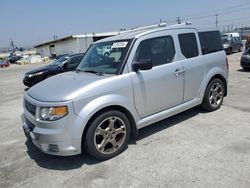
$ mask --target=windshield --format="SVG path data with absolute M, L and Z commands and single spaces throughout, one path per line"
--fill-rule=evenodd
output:
M 131 42 L 131 40 L 124 40 L 120 41 L 114 41 L 99 43 L 93 44 L 87 52 L 83 58 L 77 69 L 79 71 L 90 72 L 104 74 L 118 74 L 119 70 L 120 70 L 123 63 Z
M 64 56 L 58 59 L 53 62 L 52 61 L 52 65 L 62 66 L 64 62 L 68 60 L 70 58 L 68 56 Z
M 231 42 L 230 38 L 222 38 L 223 45 L 224 44 L 226 44 Z

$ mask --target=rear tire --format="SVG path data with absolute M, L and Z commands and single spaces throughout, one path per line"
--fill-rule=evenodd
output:
M 209 83 L 206 89 L 202 104 L 201 105 L 202 108 L 208 111 L 214 111 L 220 108 L 223 102 L 224 97 L 225 93 L 225 88 L 224 84 L 220 79 L 216 78 Z
M 113 110 L 107 111 L 99 115 L 91 122 L 89 127 L 86 132 L 84 141 L 85 151 L 91 155 L 99 160 L 106 160 L 110 158 L 114 157 L 124 151 L 127 146 L 130 136 L 130 124 L 128 119 L 125 114 L 119 111 Z

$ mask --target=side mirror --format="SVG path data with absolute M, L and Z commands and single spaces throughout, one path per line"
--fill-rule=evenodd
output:
M 151 59 L 147 59 L 143 60 L 138 61 L 140 62 L 135 61 L 133 62 L 132 67 L 133 71 L 137 72 L 139 70 L 148 70 L 152 69 L 153 66 L 152 61 Z

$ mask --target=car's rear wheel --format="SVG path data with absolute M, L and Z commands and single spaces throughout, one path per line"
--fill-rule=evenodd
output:
M 117 155 L 123 151 L 127 146 L 130 135 L 130 124 L 128 119 L 125 114 L 119 111 L 113 110 L 111 111 L 107 111 L 99 115 L 92 121 L 85 135 L 85 143 L 86 151 L 91 155 L 100 160 L 105 160 L 113 157 Z
M 201 105 L 202 108 L 208 111 L 212 111 L 216 110 L 220 108 L 223 102 L 225 91 L 224 83 L 219 79 L 217 78 L 215 79 L 213 79 L 208 85 L 206 89 L 202 104 Z

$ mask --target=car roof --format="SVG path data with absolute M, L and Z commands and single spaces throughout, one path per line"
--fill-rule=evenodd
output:
M 70 57 L 79 56 L 83 56 L 85 54 L 83 53 L 80 53 L 76 54 L 66 55 L 64 56 Z
M 112 41 L 123 40 L 127 40 L 135 38 L 138 38 L 144 35 L 145 35 L 156 32 L 168 30 L 185 29 L 193 29 L 199 31 L 220 31 L 217 29 L 204 29 L 190 25 L 190 23 L 184 23 L 182 24 L 171 25 L 169 26 L 159 27 L 155 29 L 144 29 L 138 30 L 132 31 L 134 30 L 125 31 L 118 35 L 106 38 L 99 40 L 96 42 L 94 43 L 98 43 Z

